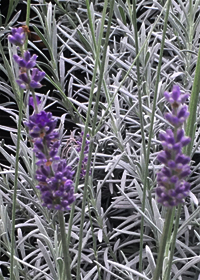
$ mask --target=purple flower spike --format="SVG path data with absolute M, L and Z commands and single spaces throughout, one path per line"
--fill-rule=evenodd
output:
M 189 113 L 187 110 L 187 106 L 183 104 L 186 100 L 187 94 L 181 94 L 179 86 L 174 86 L 172 92 L 172 93 L 165 92 L 164 95 L 167 101 L 171 104 L 172 112 L 165 114 L 165 118 L 171 123 L 174 128 L 174 132 L 172 129 L 167 129 L 165 133 L 160 133 L 159 137 L 162 142 L 162 145 L 164 150 L 159 153 L 157 158 L 164 166 L 157 175 L 158 188 L 156 188 L 157 200 L 161 204 L 166 207 L 173 207 L 183 202 L 185 197 L 189 195 L 190 184 L 184 180 L 190 173 L 190 168 L 189 166 L 190 158 L 182 153 L 182 148 L 191 142 L 189 137 L 184 136 L 184 131 L 182 128 L 183 123 L 184 123 L 189 115 Z
M 9 35 L 8 38 L 11 43 L 18 46 L 22 47 L 24 45 L 26 37 L 25 34 L 24 29 L 21 27 L 17 28 L 13 28 L 12 31 L 12 35 Z
M 57 121 L 51 114 L 44 111 L 30 115 L 29 121 L 25 123 L 29 130 L 30 135 L 34 144 L 33 152 L 38 160 L 36 163 L 37 167 L 36 176 L 37 181 L 38 179 L 38 185 L 36 188 L 40 190 L 43 203 L 42 205 L 50 209 L 65 211 L 70 209 L 69 205 L 73 203 L 75 199 L 73 183 L 72 178 L 74 174 L 71 168 L 67 165 L 65 160 L 61 160 L 58 154 L 59 146 L 60 148 L 59 133 L 55 129 Z M 30 98 L 29 102 L 32 107 L 33 105 L 33 100 L 34 99 Z M 37 98 L 37 103 L 41 102 Z
M 35 104 L 32 96 L 29 100 L 29 105 L 33 107 L 34 111 L 32 115 L 30 116 L 28 121 L 24 122 L 25 126 L 29 129 L 29 135 L 33 144 L 33 151 L 37 159 L 36 163 L 37 169 L 35 175 L 35 177 L 38 182 L 36 188 L 40 190 L 43 203 L 42 205 L 48 207 L 46 208 L 63 211 L 70 210 L 69 205 L 73 203 L 75 199 L 73 183 L 72 178 L 75 172 L 67 165 L 66 160 L 61 160 L 58 154 L 60 146 L 59 136 L 59 132 L 56 131 L 57 119 L 52 116 L 52 113 L 39 110 L 42 108 L 34 108 L 41 103 L 40 99 L 36 96 Z M 23 89 L 28 89 L 34 93 L 34 89 L 42 87 L 41 82 L 45 75 L 45 72 L 40 71 L 36 68 L 34 68 L 36 64 L 37 55 L 33 54 L 32 57 L 29 51 L 24 51 L 22 47 L 26 41 L 24 29 L 21 27 L 12 29 L 12 35 L 8 36 L 10 42 L 21 47 L 22 55 L 20 56 L 16 54 L 13 57 L 15 61 L 20 67 L 20 71 L 19 76 L 16 82 Z

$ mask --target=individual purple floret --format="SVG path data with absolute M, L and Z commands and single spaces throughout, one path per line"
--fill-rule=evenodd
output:
M 36 113 L 34 112 L 30 117 L 28 122 L 23 123 L 28 127 L 30 135 L 34 144 L 33 151 L 38 161 L 36 163 L 37 167 L 36 176 L 37 181 L 38 179 L 38 184 L 37 188 L 41 191 L 41 198 L 43 201 L 43 205 L 51 209 L 61 210 L 64 211 L 69 209 L 69 205 L 75 201 L 74 191 L 72 177 L 74 173 L 71 169 L 72 168 L 66 165 L 66 160 L 61 160 L 58 154 L 59 146 L 60 148 L 59 133 L 55 129 L 58 121 L 54 118 L 50 112 L 40 111 L 42 112 Z M 30 98 L 29 104 L 34 107 L 33 98 Z M 41 101 L 37 98 L 36 98 L 38 105 Z
M 24 45 L 26 37 L 25 34 L 24 29 L 21 27 L 17 28 L 12 28 L 12 35 L 9 35 L 8 38 L 11 43 L 18 46 L 22 47 Z
M 86 137 L 85 145 L 84 150 L 84 157 L 82 161 L 81 168 L 80 178 L 83 179 L 85 177 L 86 173 L 86 169 L 88 161 L 88 154 L 90 141 L 89 140 L 89 134 L 87 134 Z M 82 131 L 81 134 L 79 138 L 76 142 L 77 142 L 77 146 L 76 151 L 79 152 L 81 151 L 83 136 L 84 133 Z M 79 161 L 79 158 L 77 158 L 77 161 Z
M 30 79 L 26 71 L 24 73 L 24 67 L 23 70 L 19 75 L 19 79 L 17 80 L 16 81 L 21 88 L 23 89 L 30 88 L 34 89 L 37 88 L 41 88 L 42 86 L 40 82 L 44 77 L 46 72 L 40 71 L 36 68 L 34 68 L 31 70 L 32 72 Z
M 29 99 L 29 105 L 33 107 L 33 109 L 36 109 L 35 106 L 33 97 L 31 96 Z M 36 97 L 36 101 L 37 105 L 41 104 L 41 101 L 38 96 L 34 96 Z
M 190 173 L 190 165 L 189 167 L 190 158 L 182 153 L 182 148 L 190 143 L 190 138 L 185 136 L 182 126 L 189 114 L 187 107 L 184 103 L 188 97 L 188 94 L 181 94 L 179 86 L 174 86 L 171 93 L 165 92 L 164 95 L 167 100 L 171 105 L 172 109 L 172 112 L 165 114 L 165 118 L 171 123 L 174 129 L 167 129 L 165 133 L 160 133 L 159 137 L 161 141 L 164 150 L 160 152 L 157 158 L 164 166 L 158 174 L 157 177 L 158 187 L 156 188 L 157 200 L 158 202 L 167 207 L 172 207 L 178 204 L 183 202 L 185 197 L 188 196 L 190 188 L 190 184 L 184 180 Z
M 44 78 L 45 74 L 45 72 L 41 71 L 40 72 L 37 68 L 33 68 L 32 71 L 31 79 L 30 83 L 30 87 L 33 88 L 39 88 L 43 85 L 40 84 L 40 81 Z
M 31 69 L 31 68 L 35 67 L 36 63 L 36 60 L 38 56 L 35 53 L 32 57 L 29 51 L 25 51 L 24 53 L 24 57 L 21 57 L 17 55 L 13 55 L 14 60 L 18 63 L 19 66 L 27 69 Z

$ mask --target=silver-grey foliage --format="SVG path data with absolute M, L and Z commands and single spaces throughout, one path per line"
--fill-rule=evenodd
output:
M 104 76 L 98 108 L 97 129 L 94 141 L 93 160 L 91 164 L 92 176 L 89 182 L 87 205 L 85 212 L 81 261 L 81 280 L 152 279 L 160 237 L 163 227 L 164 210 L 157 203 L 155 199 L 156 174 L 160 166 L 156 159 L 157 154 L 160 149 L 159 132 L 166 129 L 168 125 L 162 114 L 169 109 L 163 98 L 163 91 L 171 89 L 172 85 L 178 83 L 184 91 L 191 92 L 199 46 L 200 22 L 200 1 L 172 1 L 162 62 L 154 122 L 149 165 L 148 189 L 146 199 L 146 207 L 143 213 L 141 209 L 142 204 L 145 162 L 142 141 L 148 141 L 150 124 L 165 11 L 161 1 L 137 1 L 137 19 L 139 54 L 137 54 L 135 36 L 130 1 L 115 0 L 114 12 L 104 68 Z M 95 106 L 97 87 L 101 65 L 101 58 L 104 48 L 104 38 L 101 43 L 101 55 L 97 58 L 97 42 L 99 38 L 102 11 L 104 2 L 96 0 L 90 1 L 91 20 L 88 16 L 86 4 L 82 1 L 55 1 L 58 5 L 38 1 L 38 5 L 32 5 L 32 9 L 37 15 L 29 22 L 46 46 L 42 51 L 36 43 L 29 41 L 29 48 L 40 56 L 38 66 L 47 72 L 46 81 L 50 87 L 51 92 L 43 102 L 49 102 L 46 108 L 50 111 L 52 103 L 62 110 L 59 129 L 64 149 L 70 138 L 65 134 L 65 118 L 70 118 L 79 127 L 84 128 L 95 62 L 98 59 L 98 66 L 89 129 L 91 128 Z M 63 266 L 61 242 L 58 227 L 58 219 L 55 212 L 42 207 L 34 176 L 35 170 L 35 160 L 25 127 L 22 123 L 16 217 L 15 280 L 23 279 L 58 280 L 63 279 L 62 271 Z M 4 74 L 0 79 L 0 93 L 7 98 L 7 102 L 1 104 L 0 109 L 8 114 L 13 121 L 13 127 L 0 125 L 1 130 L 9 131 L 12 144 L 1 141 L 0 151 L 8 163 L 0 165 L 0 234 L 1 254 L 6 259 L 0 262 L 1 270 L 9 265 L 12 197 L 14 181 L 17 132 L 18 109 L 11 106 L 18 104 L 19 92 L 14 78 L 18 70 L 11 56 L 18 50 L 5 46 L 0 70 Z M 199 261 L 199 195 L 200 191 L 199 176 L 199 164 L 192 167 L 191 184 L 191 195 L 187 199 L 182 210 L 171 274 L 171 279 L 197 279 L 200 272 Z M 75 273 L 77 264 L 83 184 L 80 180 L 77 196 L 70 243 L 71 271 L 72 279 L 76 279 Z M 141 216 L 144 216 L 143 272 L 138 272 Z M 0 29 L 0 36 L 2 43 L 6 41 L 7 34 L 10 27 L 17 25 L 17 13 L 6 27 Z M 142 96 L 142 109 L 145 139 L 142 139 L 138 98 L 138 90 Z M 74 146 L 67 155 L 68 162 L 73 166 L 76 150 Z M 195 136 L 194 153 L 199 155 L 199 129 Z M 25 97 L 23 114 L 25 121 L 29 114 Z M 68 230 L 69 213 L 66 213 L 66 233 Z M 137 73 L 136 55 L 139 61 L 139 81 Z M 104 37 L 107 29 L 108 16 L 104 28 Z M 198 105 L 197 128 L 199 124 L 199 103 Z M 2 275 L 0 270 L 0 279 L 10 279 Z

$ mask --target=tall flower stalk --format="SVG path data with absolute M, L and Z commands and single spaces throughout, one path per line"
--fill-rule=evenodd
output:
M 36 186 L 40 191 L 43 205 L 50 209 L 59 210 L 59 217 L 61 236 L 65 266 L 65 272 L 67 279 L 71 280 L 69 249 L 66 240 L 66 235 L 63 211 L 70 210 L 69 205 L 73 203 L 75 199 L 73 182 L 72 180 L 74 172 L 72 171 L 71 167 L 67 165 L 66 160 L 60 158 L 58 154 L 59 146 L 60 148 L 59 134 L 56 129 L 57 119 L 53 117 L 51 113 L 40 109 L 40 100 L 35 94 L 35 89 L 42 87 L 41 82 L 45 75 L 45 72 L 37 70 L 36 63 L 37 55 L 31 56 L 30 52 L 25 49 L 26 36 L 23 27 L 12 28 L 12 35 L 8 36 L 9 41 L 20 49 L 20 55 L 14 55 L 13 57 L 15 61 L 19 66 L 19 76 L 16 81 L 21 89 L 26 90 L 32 93 L 32 97 L 30 97 L 29 105 L 33 107 L 34 110 L 28 121 L 23 122 L 29 131 L 29 135 L 33 144 L 33 151 L 37 160 L 36 164 L 37 168 L 35 176 L 38 182 L 38 186 Z
M 20 90 L 19 114 L 18 123 L 18 133 L 17 142 L 16 153 L 15 174 L 14 189 L 13 194 L 12 217 L 12 221 L 11 240 L 11 244 L 10 265 L 10 280 L 16 279 L 15 278 L 14 272 L 14 268 L 15 240 L 15 219 L 16 213 L 15 215 L 16 205 L 17 194 L 18 174 L 19 160 L 20 142 L 21 128 L 22 114 L 22 110 L 23 100 L 22 93 Z M 12 35 L 9 35 L 9 41 L 22 49 L 22 47 L 25 42 L 25 34 L 22 29 L 23 28 L 17 29 L 15 27 L 12 31 Z
M 157 175 L 157 179 L 158 185 L 156 189 L 157 201 L 169 209 L 168 210 L 162 236 L 160 241 L 157 265 L 154 275 L 154 280 L 158 280 L 159 279 L 163 264 L 163 259 L 166 248 L 167 241 L 169 240 L 171 233 L 172 226 L 171 222 L 174 215 L 174 209 L 178 204 L 183 203 L 185 198 L 188 196 L 190 188 L 190 184 L 185 180 L 190 173 L 190 166 L 189 168 L 190 157 L 183 154 L 182 148 L 189 144 L 191 140 L 190 137 L 186 137 L 183 129 L 183 125 L 189 115 L 188 109 L 187 105 L 184 104 L 188 97 L 188 94 L 182 94 L 180 90 L 179 86 L 174 86 L 171 93 L 167 92 L 164 93 L 165 99 L 171 104 L 171 112 L 165 113 L 165 118 L 171 125 L 173 129 L 169 129 L 159 135 L 163 148 L 163 149 L 156 158 L 164 165 Z

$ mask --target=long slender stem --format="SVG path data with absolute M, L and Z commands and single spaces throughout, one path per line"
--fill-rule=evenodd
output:
M 171 245 L 172 227 L 173 229 L 174 219 L 175 212 L 175 208 L 174 206 L 172 212 L 169 226 L 168 231 L 167 243 L 166 246 L 165 250 L 165 254 L 166 258 L 168 256 Z
M 168 280 L 170 279 L 170 275 L 171 269 L 174 253 L 176 241 L 176 237 L 179 225 L 180 214 L 181 212 L 182 205 L 181 203 L 178 207 L 178 211 L 177 211 L 175 224 L 173 234 L 172 240 L 170 253 L 170 257 L 168 263 L 166 274 L 164 276 L 164 280 Z
M 31 0 L 27 0 L 27 6 L 26 19 L 26 25 L 29 26 L 30 18 L 30 10 Z
M 142 145 L 144 154 L 144 158 L 145 162 L 147 162 L 146 155 L 145 138 L 144 129 L 143 115 L 142 110 L 142 99 L 140 86 L 141 84 L 140 76 L 139 61 L 139 56 L 136 62 L 138 89 L 138 96 L 139 110 L 140 122 L 142 141 Z M 136 11 L 136 1 L 134 0 L 133 3 L 133 11 L 132 22 L 134 27 L 135 37 L 135 42 L 136 54 L 140 53 L 139 52 L 138 36 L 137 32 Z M 141 226 L 140 245 L 139 272 L 142 272 L 142 260 L 143 242 L 143 232 L 144 224 L 144 220 L 142 217 Z M 144 194 L 146 194 L 146 188 L 144 187 L 143 193 L 143 197 L 147 198 L 146 197 Z M 142 208 L 143 212 L 145 208 L 145 207 L 145 199 Z M 128 0 L 128 2 L 130 8 L 130 4 Z M 147 186 L 147 184 L 144 185 Z
M 157 75 L 155 88 L 154 97 L 153 108 L 152 106 L 151 122 L 149 132 L 148 144 L 147 148 L 146 159 L 146 165 L 144 173 L 144 187 L 143 192 L 142 209 L 143 213 L 145 209 L 146 194 L 148 183 L 148 171 L 150 151 L 152 135 L 154 122 L 155 111 L 156 107 L 156 103 L 158 91 L 158 87 L 160 80 L 160 72 L 162 63 L 162 59 L 164 48 L 165 37 L 167 28 L 167 24 L 169 15 L 169 12 L 171 4 L 171 0 L 168 0 L 167 5 L 165 19 L 161 44 L 159 60 L 157 71 Z M 140 239 L 140 249 L 139 268 L 140 273 L 142 270 L 142 258 L 143 240 L 144 222 L 144 218 L 142 215 L 141 220 L 141 229 L 140 234 L 141 232 Z
M 142 104 L 141 85 L 140 71 L 140 67 L 139 55 L 138 58 L 136 61 L 137 76 L 138 90 L 138 98 L 139 112 L 140 124 L 142 140 L 142 144 L 144 156 L 145 162 L 146 160 L 146 150 L 145 143 L 144 124 L 143 115 Z M 137 27 L 137 23 L 136 6 L 136 0 L 133 0 L 133 8 L 132 23 L 134 27 L 135 39 L 135 43 L 136 55 L 140 54 L 139 53 L 138 33 Z M 128 0 L 129 9 L 131 10 L 130 5 L 130 0 Z
M 10 280 L 11 280 L 15 279 L 14 274 L 14 261 L 15 235 L 15 216 L 16 208 L 17 202 L 16 204 L 17 194 L 17 186 L 18 176 L 19 158 L 20 143 L 21 133 L 21 127 L 22 115 L 23 99 L 22 92 L 21 90 L 21 94 L 19 106 L 19 110 L 18 129 L 16 153 L 15 171 L 14 188 L 12 204 L 12 219 L 11 238 L 11 247 L 10 266 Z
M 93 248 L 95 260 L 98 262 L 97 246 L 97 240 L 96 240 L 97 238 L 94 233 L 94 227 L 92 217 L 91 209 L 91 205 L 90 201 L 88 201 L 89 215 L 90 222 L 92 235 L 93 243 Z M 97 263 L 98 279 L 99 280 L 101 280 L 100 268 L 98 264 Z
M 159 250 L 156 267 L 156 271 L 155 269 L 153 280 L 159 280 L 159 279 L 161 272 L 163 264 L 163 259 L 166 246 L 168 239 L 169 227 L 171 222 L 172 208 L 169 208 L 167 212 L 166 218 L 161 239 L 159 246 Z
M 27 4 L 26 17 L 26 26 L 29 27 L 30 15 L 30 10 L 31 0 L 27 0 Z M 28 41 L 28 37 L 24 45 L 24 48 L 27 49 Z M 26 35 L 27 37 L 27 34 Z
M 65 224 L 64 215 L 62 211 L 59 211 L 58 213 L 60 229 L 62 245 L 63 257 L 64 255 L 65 272 L 67 274 L 63 274 L 66 276 L 65 279 L 70 280 L 71 280 L 71 275 L 70 262 L 69 247 L 67 242 L 67 238 L 65 228 Z
M 194 143 L 195 131 L 194 126 L 196 126 L 196 115 L 198 102 L 200 89 L 200 47 L 198 53 L 198 58 L 197 60 L 195 74 L 194 81 L 191 94 L 189 106 L 189 110 L 190 114 L 187 122 L 186 129 L 186 135 L 190 137 L 191 137 L 191 141 L 189 145 L 185 148 L 184 149 L 187 155 L 191 155 L 193 144 Z

